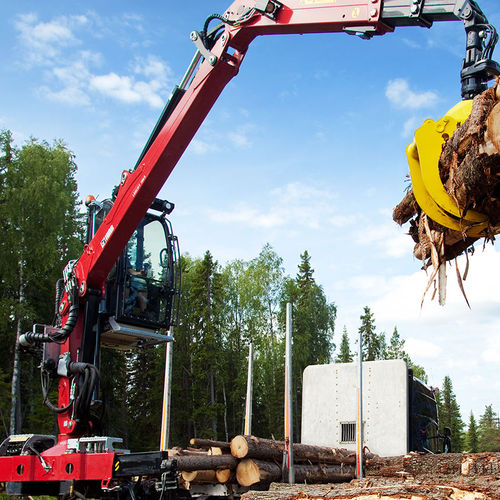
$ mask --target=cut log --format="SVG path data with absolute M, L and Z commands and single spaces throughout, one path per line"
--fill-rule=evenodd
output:
M 207 455 L 193 456 L 195 455 L 187 456 L 182 456 L 174 457 L 177 461 L 177 467 L 179 471 L 213 470 L 228 469 L 235 469 L 239 461 L 236 458 L 228 454 L 224 455 L 216 456 Z
M 349 482 L 356 476 L 354 467 L 350 465 L 326 465 L 321 464 L 317 465 L 295 465 L 294 467 L 296 483 L 336 483 Z
M 221 448 L 219 447 L 212 447 L 208 449 L 208 455 L 211 456 L 218 456 L 223 455 L 223 452 Z
M 197 484 L 217 483 L 216 472 L 215 470 L 199 470 L 197 471 L 182 471 L 181 474 L 183 480 L 188 483 Z
M 285 445 L 284 441 L 277 441 L 260 438 L 253 436 L 249 436 L 237 435 L 231 442 L 231 454 L 238 458 L 257 458 L 263 460 L 273 460 L 281 462 Z M 294 462 L 307 461 L 328 464 L 339 464 L 343 463 L 350 464 L 355 464 L 355 453 L 344 449 L 340 449 L 310 445 L 297 443 L 293 445 Z
M 236 479 L 239 485 L 246 487 L 261 483 L 268 483 L 281 480 L 282 476 L 282 470 L 280 466 L 274 463 L 256 459 L 247 458 L 240 461 L 236 469 Z
M 333 448 L 303 444 L 294 444 L 293 447 L 294 461 L 307 461 L 324 464 L 355 464 L 355 452 L 339 448 Z M 369 454 L 364 457 L 369 458 L 373 457 L 373 454 Z
M 248 436 L 238 435 L 231 440 L 231 454 L 235 457 L 240 458 L 258 458 L 262 460 L 276 460 L 281 461 L 283 456 L 284 442 L 265 439 L 252 436 Z
M 355 477 L 354 467 L 349 465 L 317 465 L 309 464 L 307 465 L 295 465 L 295 482 L 300 483 L 304 482 L 315 483 L 334 483 L 347 482 L 351 480 Z M 281 466 L 275 463 L 256 459 L 246 458 L 239 463 L 236 472 L 236 478 L 238 483 L 242 486 L 248 486 L 276 481 L 280 480 L 283 475 Z
M 500 454 L 491 453 L 473 454 L 460 454 L 456 453 L 431 455 L 415 453 L 411 453 L 404 456 L 387 458 L 377 457 L 369 461 L 365 468 L 366 476 L 389 477 L 414 477 L 439 478 L 444 476 L 457 479 L 465 477 L 470 478 L 477 478 L 490 475 L 500 475 Z
M 230 481 L 234 476 L 233 471 L 229 469 L 223 469 L 221 470 L 217 470 L 216 472 L 216 476 L 217 482 L 222 483 L 226 483 Z
M 212 447 L 217 447 L 223 450 L 230 450 L 230 443 L 228 442 L 197 438 L 190 438 L 190 445 L 200 448 L 204 448 L 208 449 Z

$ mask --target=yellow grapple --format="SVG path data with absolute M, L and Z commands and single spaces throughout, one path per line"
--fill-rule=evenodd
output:
M 413 142 L 407 146 L 406 150 L 412 183 L 413 192 L 416 200 L 421 209 L 434 221 L 445 227 L 465 233 L 469 236 L 480 237 L 488 225 L 488 217 L 470 209 L 465 214 L 453 198 L 446 191 L 441 181 L 439 171 L 439 160 L 443 144 L 453 133 L 459 124 L 463 123 L 470 114 L 472 107 L 472 100 L 464 100 L 453 107 L 440 120 L 436 121 L 429 119 L 416 131 Z

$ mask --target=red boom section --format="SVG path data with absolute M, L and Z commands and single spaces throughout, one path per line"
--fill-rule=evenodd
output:
M 226 25 L 226 36 L 220 37 L 211 52 L 218 59 L 214 66 L 204 59 L 186 92 L 136 170 L 123 173 L 121 186 L 113 208 L 84 252 L 77 265 L 76 271 L 82 296 L 88 287 L 101 289 L 110 270 L 137 226 L 168 177 L 225 86 L 237 73 L 250 42 L 258 35 L 327 32 L 340 32 L 346 29 L 355 31 L 355 27 L 371 29 L 374 34 L 382 34 L 390 30 L 379 21 L 382 0 L 289 0 L 286 5 L 282 5 L 275 19 L 271 19 L 258 10 L 265 2 L 254 0 L 246 3 L 238 0 L 225 12 L 228 21 L 237 20 L 245 11 L 251 14 L 240 24 L 233 26 Z M 236 51 L 232 54 L 227 51 L 230 47 Z

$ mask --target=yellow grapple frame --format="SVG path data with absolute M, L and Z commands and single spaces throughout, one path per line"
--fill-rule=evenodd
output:
M 462 211 L 455 200 L 447 193 L 441 181 L 439 171 L 439 160 L 443 144 L 453 133 L 459 124 L 463 123 L 471 113 L 472 105 L 472 100 L 464 100 L 453 107 L 438 121 L 427 119 L 415 133 L 414 141 L 407 146 L 406 150 L 412 183 L 413 192 L 416 200 L 421 209 L 433 220 L 443 226 L 474 237 L 479 237 L 484 235 L 483 231 L 488 227 L 488 218 L 484 215 L 472 210 Z

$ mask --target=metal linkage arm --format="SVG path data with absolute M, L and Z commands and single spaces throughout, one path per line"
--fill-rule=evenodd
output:
M 466 52 L 461 73 L 462 95 L 463 99 L 470 99 L 487 89 L 487 82 L 500 73 L 500 66 L 492 58 L 493 51 L 498 40 L 498 36 L 494 27 L 488 23 L 488 20 L 474 0 L 385 0 L 383 6 L 381 17 L 382 21 L 392 27 L 417 25 L 430 27 L 434 21 L 441 21 L 460 20 L 464 22 L 467 37 Z

